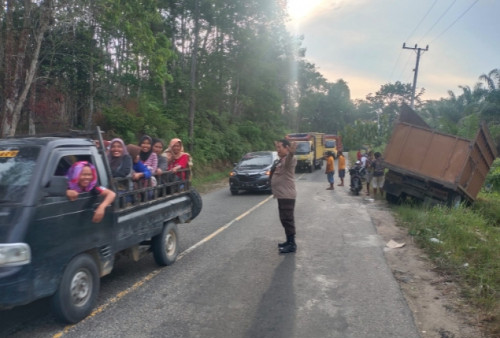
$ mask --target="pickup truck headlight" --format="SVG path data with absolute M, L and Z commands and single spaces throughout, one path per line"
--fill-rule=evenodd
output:
M 28 264 L 31 262 L 31 254 L 30 245 L 23 243 L 14 243 L 10 244 L 0 244 L 0 267 L 7 266 L 16 266 Z

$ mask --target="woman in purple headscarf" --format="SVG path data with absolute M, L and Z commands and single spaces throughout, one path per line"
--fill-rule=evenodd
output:
M 72 201 L 76 200 L 79 194 L 79 193 L 86 192 L 97 195 L 102 195 L 104 198 L 95 211 L 92 220 L 95 223 L 99 223 L 104 216 L 106 207 L 110 205 L 114 200 L 116 195 L 113 191 L 101 186 L 96 186 L 97 182 L 97 173 L 95 167 L 87 161 L 80 161 L 73 164 L 69 170 L 67 175 L 69 187 L 66 194 L 68 198 Z

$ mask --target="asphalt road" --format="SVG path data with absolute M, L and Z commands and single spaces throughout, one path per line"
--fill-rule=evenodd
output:
M 396 281 L 386 263 L 383 253 L 384 244 L 376 233 L 367 211 L 372 206 L 361 197 L 349 195 L 348 187 L 335 187 L 334 191 L 324 190 L 328 185 L 322 169 L 312 173 L 296 174 L 298 195 L 296 207 L 297 253 L 284 255 L 278 253 L 277 243 L 284 240 L 284 234 L 278 217 L 277 202 L 270 195 L 245 193 L 235 196 L 230 195 L 228 187 L 203 195 L 203 211 L 192 223 L 179 225 L 181 253 L 175 265 L 159 269 L 150 256 L 136 263 L 126 258 L 119 261 L 111 274 L 101 279 L 101 290 L 96 311 L 82 322 L 72 326 L 66 326 L 56 321 L 48 308 L 49 302 L 45 299 L 26 306 L 0 312 L 0 336 L 25 337 L 238 337 L 295 337 L 299 338 L 348 337 L 356 338 L 419 337 L 413 318 Z

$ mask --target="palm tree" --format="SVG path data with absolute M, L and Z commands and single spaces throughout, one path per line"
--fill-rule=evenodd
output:
M 500 89 L 500 69 L 493 69 L 487 74 L 489 75 L 483 74 L 479 76 L 479 80 L 486 82 L 490 91 L 495 91 L 496 89 Z M 495 77 L 497 82 L 495 84 Z

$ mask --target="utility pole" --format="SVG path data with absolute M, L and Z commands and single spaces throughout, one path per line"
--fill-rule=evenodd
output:
M 407 49 L 416 50 L 417 52 L 416 66 L 414 70 L 414 77 L 412 89 L 412 94 L 410 107 L 414 110 L 414 104 L 416 88 L 417 79 L 419 66 L 420 55 L 422 51 L 428 51 L 429 46 L 427 45 L 425 49 L 419 48 L 418 48 L 416 43 L 414 47 L 406 47 L 406 43 L 403 44 L 403 49 Z

